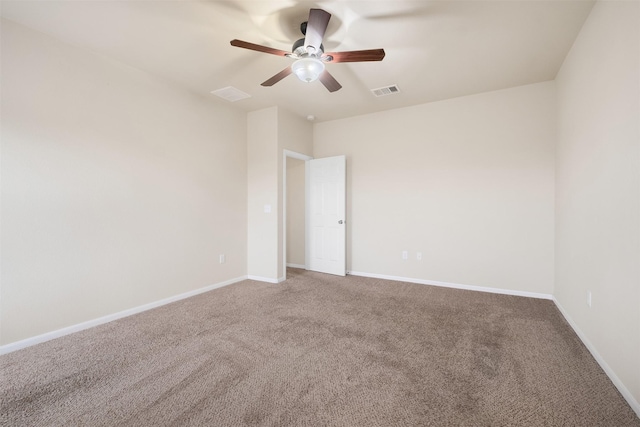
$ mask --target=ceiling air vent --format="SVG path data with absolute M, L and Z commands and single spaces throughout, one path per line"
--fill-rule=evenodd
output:
M 371 89 L 372 93 L 377 97 L 379 97 L 394 94 L 399 93 L 399 89 L 397 85 L 393 85 L 389 86 L 375 89 Z
M 212 91 L 211 93 L 230 102 L 234 102 L 251 97 L 250 95 L 233 87 L 229 86 L 216 90 Z

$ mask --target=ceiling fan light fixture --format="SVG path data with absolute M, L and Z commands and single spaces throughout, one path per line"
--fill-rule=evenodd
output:
M 325 63 L 380 61 L 385 57 L 384 49 L 374 49 L 325 53 L 322 42 L 330 20 L 331 14 L 321 9 L 311 8 L 309 12 L 309 19 L 300 27 L 304 37 L 299 39 L 293 44 L 291 52 L 286 51 L 235 39 L 230 42 L 232 46 L 292 59 L 296 60 L 292 65 L 287 67 L 262 83 L 262 87 L 270 87 L 277 83 L 291 74 L 295 74 L 302 82 L 311 82 L 319 80 L 329 92 L 335 92 L 343 87 L 325 68 Z
M 291 67 L 294 73 L 301 81 L 306 82 L 312 82 L 318 79 L 320 75 L 325 69 L 325 64 L 320 60 L 314 57 L 305 57 L 294 62 Z

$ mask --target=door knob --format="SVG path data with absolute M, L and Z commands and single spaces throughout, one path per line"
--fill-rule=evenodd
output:
M 343 224 L 343 220 L 339 220 L 338 223 L 339 224 Z

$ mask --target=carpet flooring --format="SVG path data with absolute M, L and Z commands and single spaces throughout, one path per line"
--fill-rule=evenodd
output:
M 278 285 L 246 281 L 15 352 L 0 357 L 0 425 L 13 426 L 616 426 L 640 426 L 639 420 L 557 310 L 552 301 L 451 289 L 349 276 L 345 278 L 291 269 L 287 281 Z

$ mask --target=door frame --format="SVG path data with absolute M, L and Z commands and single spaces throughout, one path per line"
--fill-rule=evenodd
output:
M 283 273 L 282 277 L 286 280 L 287 274 L 287 224 L 286 220 L 287 208 L 287 158 L 291 158 L 305 161 L 305 245 L 305 270 L 308 266 L 308 234 L 307 229 L 308 225 L 306 215 L 309 203 L 308 192 L 308 170 L 307 163 L 309 160 L 313 160 L 313 157 L 300 153 L 284 149 L 283 152 L 283 179 L 282 222 L 282 263 Z

